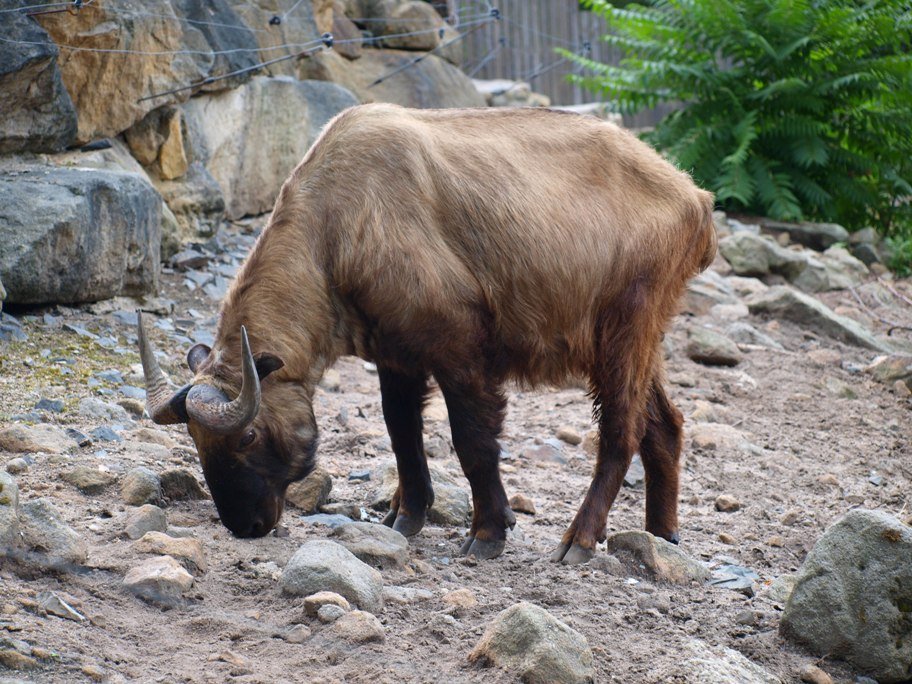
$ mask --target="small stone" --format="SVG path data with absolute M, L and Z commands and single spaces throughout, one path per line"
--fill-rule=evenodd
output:
M 334 592 L 326 591 L 321 591 L 304 598 L 304 605 L 305 614 L 312 617 L 317 615 L 320 608 L 326 605 L 333 605 L 338 607 L 345 611 L 349 611 L 351 608 L 349 602 L 342 596 Z
M 383 588 L 383 592 L 384 602 L 396 603 L 404 605 L 420 601 L 425 601 L 434 598 L 433 592 L 423 589 L 415 587 L 393 586 Z
M 110 473 L 101 471 L 95 468 L 84 466 L 77 466 L 76 468 L 63 474 L 61 477 L 64 481 L 72 485 L 84 494 L 93 495 L 102 493 L 110 484 L 116 480 L 116 477 Z
M 53 454 L 64 453 L 72 444 L 65 431 L 55 426 L 47 424 L 39 424 L 31 426 L 16 424 L 0 430 L 0 450 L 16 453 L 30 453 L 41 452 Z
M 38 661 L 27 655 L 22 654 L 17 651 L 0 647 L 0 665 L 12 670 L 26 670 L 38 668 L 39 664 Z
M 800 511 L 793 510 L 789 510 L 780 517 L 780 523 L 785 526 L 792 526 L 800 519 L 801 515 Z
M 557 439 L 574 446 L 582 444 L 582 436 L 575 430 L 571 427 L 567 426 L 561 426 L 556 432 Z
M 124 522 L 124 532 L 128 538 L 135 540 L 139 539 L 148 532 L 152 531 L 165 532 L 167 529 L 167 520 L 165 512 L 160 508 L 151 504 L 146 504 L 141 506 L 137 509 L 126 514 L 126 518 Z
M 531 444 L 523 448 L 519 456 L 537 465 L 544 465 L 549 463 L 562 464 L 566 464 L 567 460 L 560 447 L 547 443 L 543 444 Z
M 325 504 L 320 507 L 320 512 L 329 515 L 340 515 L 354 521 L 358 521 L 362 519 L 362 507 L 356 503 L 335 502 Z
M 408 541 L 402 534 L 384 525 L 365 522 L 352 522 L 333 529 L 332 535 L 359 559 L 372 566 L 382 568 L 403 567 L 408 560 Z
M 832 677 L 819 667 L 815 665 L 811 664 L 802 668 L 799 674 L 801 681 L 810 684 L 833 684 L 833 680 Z
M 741 362 L 742 355 L 736 344 L 726 337 L 709 329 L 700 327 L 692 327 L 689 331 L 689 339 L 686 351 L 688 357 L 692 360 L 707 365 L 734 366 Z
M 478 601 L 473 592 L 465 588 L 461 588 L 449 592 L 444 595 L 442 599 L 444 603 L 448 605 L 453 613 L 459 616 L 464 615 L 478 605 Z
M 28 462 L 22 458 L 14 458 L 7 462 L 5 468 L 7 472 L 13 475 L 19 474 L 26 471 L 28 468 Z
M 796 574 L 785 574 L 775 578 L 766 590 L 767 597 L 772 601 L 782 606 L 786 604 L 794 588 L 797 578 Z
M 282 573 L 280 582 L 282 590 L 288 594 L 307 596 L 319 591 L 329 590 L 338 593 L 361 608 L 377 611 L 382 608 L 383 579 L 379 572 L 361 561 L 343 546 L 329 540 L 315 540 L 304 543 L 289 561 Z
M 501 612 L 487 628 L 484 634 L 469 656 L 471 662 L 490 663 L 508 670 L 527 684 L 582 684 L 594 681 L 593 656 L 585 637 L 551 615 L 545 610 L 528 602 L 520 602 Z
M 71 439 L 76 442 L 79 447 L 87 447 L 92 446 L 93 442 L 92 438 L 80 431 L 73 428 L 66 428 L 66 435 Z
M 741 506 L 741 502 L 736 498 L 727 494 L 722 494 L 717 497 L 715 501 L 715 509 L 720 512 L 734 512 L 740 510 Z
M 739 652 L 722 646 L 713 646 L 706 642 L 698 639 L 692 639 L 685 647 L 675 673 L 684 682 L 706 683 L 771 684 L 782 684 L 780 679 L 749 660 Z
M 509 503 L 511 510 L 532 515 L 536 514 L 534 503 L 531 498 L 523 494 L 518 493 L 509 498 Z
M 831 486 L 839 486 L 839 482 L 835 475 L 827 473 L 829 474 L 824 474 L 817 478 L 820 484 Z
M 894 394 L 902 398 L 907 398 L 912 396 L 912 391 L 909 387 L 906 381 L 901 380 L 897 380 L 893 383 L 892 387 Z
M 87 558 L 87 547 L 81 536 L 66 524 L 62 516 L 54 504 L 49 499 L 39 498 L 22 503 L 19 507 L 19 519 L 23 540 L 28 548 L 46 554 L 52 563 L 62 563 L 84 564 Z
M 132 422 L 127 412 L 120 405 L 108 403 L 93 397 L 86 397 L 79 401 L 77 413 L 81 417 L 95 422 L 106 423 L 129 424 Z
M 353 471 L 349 472 L 348 477 L 348 481 L 353 482 L 365 482 L 371 480 L 371 471 L 366 469 L 367 470 L 361 470 Z
M 628 568 L 632 574 L 644 574 L 657 580 L 679 584 L 687 584 L 693 582 L 701 583 L 709 577 L 709 572 L 703 565 L 684 554 L 678 546 L 644 531 L 626 531 L 613 534 L 608 537 L 606 544 L 607 551 L 618 557 Z
M 385 637 L 383 625 L 377 617 L 371 613 L 360 610 L 356 610 L 349 613 L 345 613 L 334 622 L 331 629 L 334 636 L 353 643 L 383 642 Z
M 144 504 L 160 504 L 163 499 L 161 481 L 156 473 L 146 467 L 140 466 L 130 470 L 125 474 L 121 483 L 121 496 L 125 503 L 134 506 L 140 506 Z
M 39 608 L 48 614 L 78 622 L 83 622 L 86 618 L 53 592 L 45 592 L 37 596 Z
M 637 489 L 642 487 L 645 479 L 645 471 L 640 454 L 636 452 L 631 459 L 631 463 L 624 477 L 624 486 L 631 488 Z
M 64 409 L 64 402 L 61 400 L 53 400 L 42 398 L 35 404 L 34 408 L 41 411 L 46 411 L 52 413 L 62 413 Z
M 173 558 L 168 555 L 149 559 L 129 570 L 123 581 L 124 587 L 143 598 L 154 601 L 167 603 L 178 598 L 193 586 L 193 576 Z
M 718 536 L 719 540 L 728 545 L 733 545 L 737 544 L 736 538 L 730 534 L 724 532 L 720 532 Z
M 297 624 L 293 626 L 283 634 L 282 638 L 289 643 L 298 644 L 302 643 L 311 637 L 312 633 L 308 627 L 302 624 Z
M 285 498 L 286 502 L 302 510 L 306 513 L 313 513 L 318 511 L 320 507 L 327 502 L 332 488 L 332 479 L 328 472 L 318 467 L 302 480 L 291 483 L 286 491 Z
M 781 548 L 785 546 L 785 541 L 783 537 L 779 535 L 773 535 L 766 542 L 768 546 L 775 548 Z
M 226 650 L 208 659 L 227 663 L 232 666 L 231 672 L 232 676 L 241 676 L 245 674 L 251 674 L 253 670 L 249 659 L 231 650 Z
M 118 433 L 108 426 L 100 426 L 90 431 L 90 435 L 96 440 L 110 442 L 121 442 L 123 438 Z
M 325 604 L 320 607 L 317 612 L 317 617 L 322 623 L 327 624 L 333 623 L 341 617 L 346 614 L 345 610 L 339 606 L 332 604 Z
M 162 472 L 160 479 L 163 497 L 171 501 L 194 500 L 200 500 L 209 499 L 208 495 L 194 475 L 182 468 L 176 468 Z
M 170 450 L 178 446 L 178 443 L 172 438 L 170 434 L 165 431 L 142 427 L 137 429 L 130 431 L 129 435 L 131 439 L 142 442 L 160 445 Z
M 713 586 L 738 592 L 744 594 L 745 596 L 752 597 L 756 594 L 756 587 L 755 582 L 759 580 L 759 575 L 751 569 L 736 565 L 730 564 L 726 564 L 718 567 L 713 571 L 709 584 Z
M 202 546 L 198 540 L 188 537 L 176 538 L 159 531 L 149 531 L 132 544 L 132 548 L 139 553 L 147 553 L 170 556 L 178 560 L 192 572 L 204 573 L 207 569 L 207 564 L 203 552 Z
M 81 666 L 80 671 L 87 677 L 93 681 L 102 682 L 108 678 L 107 672 L 102 668 L 98 666 L 89 664 Z

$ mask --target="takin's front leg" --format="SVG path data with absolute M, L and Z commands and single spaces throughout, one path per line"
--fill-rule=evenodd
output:
M 423 446 L 421 409 L 428 389 L 426 376 L 413 377 L 382 367 L 378 367 L 384 417 L 397 463 L 399 485 L 392 499 L 390 510 L 382 523 L 407 536 L 416 535 L 426 523 L 427 511 L 433 503 L 434 495 Z
M 479 559 L 489 559 L 500 555 L 505 547 L 506 529 L 515 526 L 515 517 L 511 511 L 499 474 L 500 447 L 497 440 L 504 417 L 506 400 L 497 388 L 479 380 L 477 385 L 457 384 L 438 377 L 448 410 L 454 447 L 471 488 L 473 501 L 473 518 L 468 537 L 461 549 L 463 555 L 473 555 Z

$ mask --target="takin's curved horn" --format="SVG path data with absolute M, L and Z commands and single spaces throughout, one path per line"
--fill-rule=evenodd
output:
M 142 312 L 137 310 L 137 322 L 138 342 L 145 380 L 146 388 L 146 409 L 153 421 L 158 424 L 167 424 L 186 423 L 188 418 L 183 409 L 183 399 L 190 387 L 185 387 L 179 390 L 175 391 L 162 371 L 156 359 L 152 348 L 147 338 L 144 328 Z
M 188 415 L 196 421 L 205 429 L 218 434 L 228 434 L 239 431 L 251 423 L 258 412 L 260 401 L 260 386 L 258 374 L 248 341 L 246 330 L 242 325 L 241 330 L 242 360 L 242 388 L 236 399 L 230 401 L 223 391 L 210 385 L 194 385 L 187 395 L 186 404 Z

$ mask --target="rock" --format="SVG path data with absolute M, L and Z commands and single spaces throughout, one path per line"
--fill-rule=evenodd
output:
M 88 495 L 93 495 L 102 493 L 106 488 L 116 480 L 116 476 L 110 473 L 106 472 L 87 466 L 77 466 L 77 467 L 61 475 L 61 479 L 77 488 L 81 492 Z
M 806 329 L 838 340 L 853 345 L 884 352 L 890 351 L 885 344 L 876 339 L 870 332 L 851 319 L 836 314 L 817 299 L 787 286 L 776 286 L 761 294 L 750 297 L 746 302 L 752 314 L 770 314 L 778 318 L 790 321 L 802 326 Z
M 469 656 L 469 661 L 490 663 L 508 670 L 530 684 L 585 683 L 594 681 L 593 656 L 585 637 L 549 614 L 546 610 L 527 602 L 520 602 L 501 612 L 487 628 L 484 634 Z
M 193 500 L 200 500 L 209 499 L 208 495 L 194 475 L 185 469 L 175 468 L 163 472 L 160 476 L 162 495 L 167 499 L 172 501 Z
M 564 442 L 573 446 L 580 445 L 582 442 L 582 436 L 575 430 L 571 427 L 567 426 L 561 426 L 556 432 L 556 438 Z
M 125 503 L 132 506 L 141 506 L 145 504 L 161 504 L 163 496 L 161 482 L 157 474 L 145 467 L 139 466 L 128 471 L 124 476 L 121 483 L 121 496 Z
M 384 601 L 403 605 L 431 599 L 435 596 L 433 593 L 427 590 L 415 587 L 392 586 L 390 587 L 385 587 L 383 593 Z
M 314 525 L 324 525 L 333 529 L 341 526 L 354 522 L 350 517 L 342 514 L 333 514 L 320 513 L 300 517 L 300 521 Z
M 27 655 L 20 653 L 16 650 L 4 648 L 0 645 L 0 665 L 12 670 L 23 670 L 34 669 L 40 666 L 38 661 Z M 23 680 L 12 680 L 11 684 L 22 684 Z
M 115 404 L 109 403 L 93 397 L 87 397 L 80 400 L 78 406 L 78 413 L 80 417 L 99 422 L 108 422 L 124 424 L 129 424 L 131 420 L 125 409 Z
M 720 512 L 734 512 L 740 510 L 741 506 L 741 502 L 733 496 L 726 494 L 720 494 L 715 501 L 715 509 Z
M 741 361 L 742 355 L 736 344 L 724 336 L 706 328 L 693 326 L 689 330 L 689 337 L 686 352 L 689 358 L 696 362 L 708 365 L 735 366 Z
M 360 610 L 355 610 L 339 617 L 333 624 L 331 630 L 332 636 L 348 642 L 356 643 L 383 642 L 385 637 L 383 625 L 377 617 L 371 613 Z
M 27 548 L 45 554 L 50 564 L 84 564 L 87 558 L 87 547 L 81 536 L 65 523 L 56 506 L 48 499 L 40 498 L 19 504 L 19 520 L 23 541 Z
M 907 681 L 912 663 L 912 583 L 909 572 L 912 567 L 912 529 L 885 512 L 855 509 L 828 528 L 808 555 L 798 572 L 796 583 L 783 613 L 780 630 L 783 635 L 809 647 L 813 652 L 846 659 L 856 668 L 884 683 Z
M 191 572 L 204 573 L 208 570 L 201 543 L 195 539 L 187 537 L 173 537 L 159 531 L 149 531 L 132 544 L 132 548 L 139 553 L 150 553 L 158 555 L 166 555 L 176 559 Z
M 304 605 L 305 614 L 312 617 L 316 616 L 321 607 L 328 605 L 333 605 L 338 607 L 347 612 L 351 609 L 348 601 L 342 596 L 336 593 L 328 591 L 321 591 L 304 598 Z
M 69 94 L 63 85 L 57 60 L 59 53 L 55 44 L 34 20 L 23 13 L 14 11 L 4 15 L 4 36 L 9 42 L 0 42 L 0 153 L 29 152 L 60 152 L 72 142 L 76 134 L 76 112 Z
M 172 557 L 165 555 L 149 559 L 130 569 L 123 580 L 124 586 L 133 593 L 145 599 L 157 602 L 168 603 L 179 598 L 193 586 L 193 576 Z
M 640 454 L 636 452 L 632 457 L 630 466 L 624 476 L 623 485 L 631 488 L 641 488 L 645 480 L 645 471 Z
M 712 646 L 706 642 L 698 639 L 693 639 L 687 643 L 676 673 L 682 681 L 703 684 L 714 684 L 718 682 L 738 682 L 738 684 L 782 684 L 780 679 L 749 660 L 745 656 L 734 650 L 723 646 Z
M 333 529 L 332 535 L 360 560 L 374 567 L 383 568 L 402 567 L 408 562 L 408 541 L 402 534 L 384 525 L 365 522 L 352 522 Z
M 694 277 L 688 284 L 683 303 L 683 310 L 697 316 L 707 314 L 715 305 L 731 305 L 740 303 L 730 283 L 714 271 L 708 270 Z
M 743 276 L 757 276 L 775 273 L 785 276 L 789 280 L 798 276 L 806 267 L 806 259 L 801 254 L 782 247 L 773 240 L 748 232 L 738 232 L 719 241 L 719 252 L 729 263 L 736 274 Z
M 724 564 L 719 566 L 712 571 L 711 578 L 708 583 L 713 586 L 741 593 L 750 598 L 756 594 L 756 583 L 760 578 L 756 572 L 748 568 L 732 564 Z
M 540 466 L 549 463 L 566 464 L 567 460 L 563 453 L 560 443 L 554 440 L 555 443 L 546 442 L 542 444 L 537 444 L 531 443 L 523 447 L 520 453 L 520 457 Z M 585 451 L 587 446 L 585 439 L 583 445 Z
M 10 474 L 0 471 L 0 550 L 16 545 L 19 540 L 18 533 L 19 529 L 18 510 L 18 487 L 16 481 Z
M 899 380 L 912 389 L 912 354 L 896 354 L 876 358 L 865 370 L 876 380 L 886 385 L 893 385 Z
M 6 472 L 12 475 L 20 474 L 28 470 L 29 464 L 24 458 L 17 457 L 8 461 L 5 467 Z
M 399 50 L 372 49 L 365 50 L 361 58 L 351 61 L 330 52 L 324 52 L 302 62 L 302 77 L 331 81 L 348 89 L 362 102 L 388 102 L 407 107 L 424 108 L 485 107 L 484 98 L 465 74 L 444 59 L 435 55 L 428 55 L 421 61 L 391 76 L 393 71 L 409 64 L 415 57 L 414 53 Z
M 77 622 L 83 622 L 86 618 L 66 602 L 53 592 L 44 592 L 38 595 L 38 607 L 46 613 L 52 615 Z
M 769 336 L 761 332 L 746 322 L 734 322 L 726 328 L 725 333 L 728 338 L 736 343 L 762 346 L 778 350 L 783 350 L 782 345 Z
M 318 609 L 317 614 L 319 621 L 325 624 L 330 624 L 334 622 L 344 615 L 347 612 L 339 606 L 332 604 L 325 604 Z
M 189 165 L 186 173 L 178 179 L 168 180 L 152 176 L 153 184 L 162 197 L 170 214 L 163 222 L 162 231 L 162 253 L 166 256 L 176 254 L 188 243 L 212 237 L 217 233 L 223 222 L 225 210 L 225 199 L 218 183 L 206 167 L 199 161 L 192 161 Z
M 428 520 L 433 523 L 444 525 L 463 525 L 471 514 L 470 492 L 464 487 L 440 465 L 431 462 L 429 469 L 435 496 L 434 503 L 428 513 Z M 379 468 L 373 479 L 380 481 L 380 486 L 371 503 L 371 507 L 378 510 L 384 510 L 388 508 L 391 499 L 398 485 L 398 474 L 395 463 L 389 463 Z
M 337 113 L 357 103 L 355 97 L 339 85 L 310 81 L 299 81 L 285 76 L 273 77 L 257 76 L 241 88 L 193 98 L 183 108 L 195 155 L 206 167 L 218 183 L 224 196 L 227 217 L 232 219 L 266 212 L 272 208 L 281 185 L 312 144 L 325 123 Z
M 743 450 L 748 444 L 745 433 L 729 425 L 718 423 L 700 423 L 691 426 L 688 431 L 692 444 L 696 448 L 709 451 L 719 449 L 728 451 L 736 449 Z
M 65 431 L 55 426 L 47 424 L 39 424 L 31 426 L 16 424 L 0 430 L 0 450 L 16 453 L 30 453 L 41 452 L 53 454 L 62 454 L 74 445 Z
M 459 616 L 463 615 L 470 611 L 478 605 L 478 601 L 473 592 L 465 588 L 461 588 L 446 593 L 441 599 L 450 609 L 454 614 Z
M 35 404 L 34 409 L 41 411 L 46 411 L 50 413 L 62 413 L 64 409 L 64 402 L 61 400 L 53 400 L 45 398 L 42 398 Z
M 536 511 L 534 503 L 528 496 L 521 494 L 514 494 L 509 499 L 509 504 L 512 511 L 535 515 Z
M 761 219 L 761 227 L 765 232 L 777 235 L 787 232 L 791 240 L 814 250 L 822 251 L 838 243 L 845 243 L 849 241 L 850 236 L 847 230 L 838 224 L 803 222 L 798 224 L 794 224 L 776 221 L 769 219 Z
M 0 194 L 8 199 L 0 210 L 0 275 L 7 290 L 7 302 L 20 304 L 71 303 L 94 301 L 120 295 L 137 295 L 157 290 L 160 270 L 159 251 L 161 235 L 161 198 L 144 179 L 134 174 L 101 170 L 87 171 L 81 168 L 58 168 L 31 163 L 12 170 L 4 161 L 0 170 Z
M 167 529 L 167 520 L 165 512 L 159 507 L 150 504 L 146 504 L 126 514 L 123 524 L 124 533 L 129 538 L 134 540 L 139 539 L 148 532 L 152 531 L 165 532 Z
M 288 629 L 282 636 L 283 639 L 289 643 L 298 644 L 302 643 L 311 637 L 312 633 L 310 629 L 306 626 L 301 624 L 297 624 Z
M 321 468 L 317 468 L 304 479 L 290 484 L 286 492 L 285 498 L 286 502 L 307 513 L 315 513 L 327 502 L 332 488 L 332 479 L 328 472 Z
M 151 111 L 146 117 L 125 132 L 125 139 L 134 157 L 152 172 L 155 176 L 164 180 L 171 180 L 181 177 L 187 172 L 189 164 L 183 137 L 181 109 L 174 107 L 161 107 Z
M 162 446 L 169 450 L 178 446 L 178 443 L 172 438 L 170 434 L 162 430 L 141 427 L 131 431 L 129 435 L 132 439 L 143 442 Z M 135 313 L 133 316 L 135 321 Z
M 629 566 L 632 574 L 645 574 L 655 580 L 680 584 L 705 581 L 709 576 L 709 571 L 700 563 L 687 556 L 675 545 L 663 539 L 655 537 L 646 531 L 625 531 L 610 535 L 607 540 L 607 551 L 619 557 L 623 563 L 627 558 L 633 561 Z
M 459 34 L 445 23 L 439 13 L 428 3 L 413 0 L 396 5 L 389 17 L 390 21 L 381 24 L 382 30 L 381 35 L 387 36 L 383 41 L 384 46 L 393 49 L 428 51 L 436 50 L 443 42 L 452 39 Z
M 359 607 L 373 612 L 382 609 L 383 580 L 379 572 L 361 561 L 340 544 L 325 540 L 315 540 L 303 544 L 289 561 L 282 573 L 280 582 L 283 592 L 290 594 L 307 596 L 319 591 L 334 591 Z
M 833 684 L 833 680 L 832 677 L 819 667 L 813 664 L 809 664 L 802 668 L 799 674 L 800 681 L 810 684 Z
M 831 246 L 820 256 L 825 266 L 827 277 L 827 289 L 846 289 L 861 285 L 870 274 L 869 270 L 863 262 L 851 254 L 844 248 L 840 246 Z

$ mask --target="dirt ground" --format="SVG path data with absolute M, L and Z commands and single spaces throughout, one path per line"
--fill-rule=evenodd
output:
M 302 521 L 300 511 L 287 508 L 282 523 L 288 535 L 236 540 L 219 522 L 212 500 L 174 502 L 165 508 L 171 525 L 187 527 L 202 544 L 209 567 L 180 604 L 164 607 L 148 603 L 122 589 L 124 573 L 143 558 L 113 525 L 126 507 L 115 484 L 99 495 L 85 496 L 59 477 L 72 464 L 98 465 L 116 474 L 142 464 L 158 472 L 178 465 L 203 478 L 184 426 L 161 427 L 179 443 L 168 459 L 152 459 L 131 440 L 73 449 L 68 456 L 32 455 L 33 463 L 17 478 L 21 500 L 50 497 L 90 547 L 87 568 L 73 573 L 0 561 L 0 639 L 25 641 L 39 657 L 39 669 L 0 672 L 0 676 L 31 682 L 117 681 L 164 682 L 511 682 L 513 674 L 468 663 L 467 656 L 497 613 L 519 601 L 533 601 L 584 635 L 592 648 L 597 682 L 681 682 L 680 663 L 692 639 L 736 650 L 783 681 L 797 681 L 802 667 L 816 662 L 838 682 L 852 682 L 855 675 L 847 664 L 812 656 L 778 636 L 781 605 L 768 596 L 769 583 L 796 570 L 825 527 L 854 507 L 875 508 L 909 519 L 912 494 L 910 402 L 860 371 L 876 354 L 810 334 L 792 323 L 745 318 L 779 342 L 785 350 L 751 348 L 735 368 L 706 367 L 685 356 L 686 326 L 711 319 L 680 316 L 670 334 L 669 392 L 688 420 L 680 498 L 682 550 L 709 565 L 729 562 L 750 568 L 760 575 L 756 597 L 709 586 L 677 586 L 614 573 L 602 548 L 593 563 L 569 567 L 547 560 L 586 492 L 593 462 L 581 446 L 562 445 L 563 463 L 524 456 L 531 443 L 553 438 L 558 428 L 568 426 L 583 436 L 590 428 L 590 404 L 582 389 L 512 391 L 504 437 L 504 479 L 508 494 L 522 493 L 534 500 L 536 515 L 516 514 L 523 538 L 512 541 L 499 559 L 477 563 L 457 555 L 466 528 L 427 527 L 410 542 L 410 564 L 403 570 L 383 570 L 385 585 L 428 589 L 434 597 L 403 604 L 389 602 L 379 616 L 385 627 L 385 641 L 356 647 L 327 638 L 319 621 L 304 616 L 303 600 L 282 595 L 276 577 L 302 542 L 326 537 L 328 528 Z M 77 399 L 97 392 L 87 381 L 94 373 L 115 368 L 127 376 L 139 357 L 102 349 L 59 327 L 61 321 L 112 335 L 126 348 L 134 341 L 134 331 L 86 308 L 17 312 L 30 339 L 1 347 L 0 410 L 4 418 L 30 411 L 40 397 L 65 400 L 65 410 L 46 419 L 87 432 L 99 425 L 76 415 Z M 383 423 L 377 377 L 357 358 L 338 362 L 339 392 L 319 389 L 314 404 L 321 432 L 320 464 L 334 477 L 331 501 L 358 504 L 377 520 L 380 514 L 367 508 L 378 482 L 348 482 L 348 472 L 376 468 L 393 460 Z M 203 321 L 215 314 L 217 304 L 199 290 L 189 291 L 180 273 L 165 274 L 162 294 L 176 302 L 172 320 L 194 309 Z M 643 528 L 644 493 L 641 487 L 624 487 L 609 516 L 609 532 Z M 691 439 L 702 422 L 725 423 L 741 431 L 744 440 L 697 449 Z M 53 590 L 88 618 L 83 622 L 69 621 L 33 610 L 36 595 Z M 441 595 L 457 587 L 471 590 L 479 602 L 451 624 L 434 618 L 447 609 Z M 182 362 L 186 350 L 156 328 L 154 343 L 168 353 L 173 377 L 190 377 Z M 71 375 L 60 376 L 40 354 L 44 348 L 77 356 Z M 314 634 L 300 644 L 283 639 L 290 625 L 306 624 Z M 450 440 L 445 419 L 426 422 L 426 437 Z M 713 502 L 724 493 L 742 503 L 736 512 L 717 512 Z M 857 306 L 850 292 L 835 292 L 823 297 L 829 305 Z M 899 300 L 878 310 L 886 319 L 906 316 Z M 462 478 L 453 453 L 433 459 Z M 41 320 L 44 312 L 63 317 L 50 326 Z M 0 464 L 18 455 L 0 452 Z

